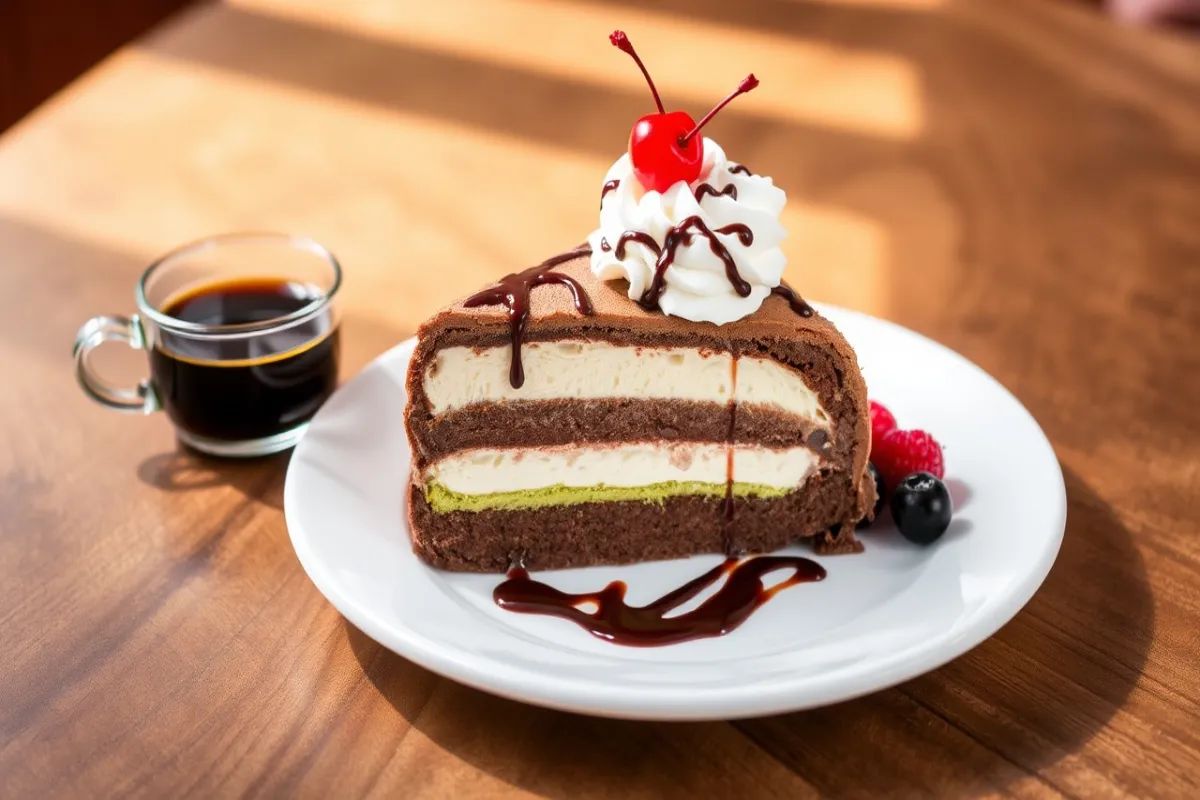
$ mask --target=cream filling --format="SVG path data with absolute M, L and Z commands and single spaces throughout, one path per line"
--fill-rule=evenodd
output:
M 453 347 L 440 350 L 426 369 L 424 387 L 435 415 L 484 401 L 634 398 L 717 402 L 723 405 L 732 399 L 740 403 L 768 406 L 827 425 L 829 419 L 815 392 L 806 384 L 800 373 L 768 358 L 738 358 L 736 384 L 733 378 L 733 357 L 726 353 L 687 348 L 646 348 L 619 346 L 608 343 L 570 340 L 553 342 L 533 342 L 522 345 L 522 360 L 526 378 L 523 387 L 512 388 L 509 378 L 511 351 L 509 346 L 489 348 Z
M 474 495 L 535 490 L 555 486 L 580 487 L 639 487 L 671 482 L 697 482 L 724 485 L 730 480 L 782 489 L 801 488 L 818 463 L 818 456 L 806 447 L 773 449 L 756 446 L 713 443 L 641 443 L 535 448 L 486 448 L 461 451 L 442 458 L 425 470 L 424 479 L 460 494 Z M 729 454 L 732 449 L 732 477 L 729 470 Z

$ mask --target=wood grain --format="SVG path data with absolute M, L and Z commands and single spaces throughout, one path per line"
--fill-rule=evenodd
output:
M 447 0 L 437 4 L 248 0 L 198 8 L 104 63 L 0 139 L 0 764 L 0 796 L 797 797 L 1192 797 L 1200 793 L 1200 200 L 1200 52 L 1193 41 L 1121 28 L 1065 5 L 1019 0 L 746 0 L 667 0 L 650 6 L 630 1 Z M 177 450 L 166 420 L 105 414 L 75 390 L 66 357 L 75 329 L 89 314 L 130 311 L 134 279 L 153 256 L 186 239 L 230 228 L 274 228 L 313 234 L 347 264 L 345 378 L 407 334 L 435 307 L 499 274 L 577 241 L 595 222 L 595 185 L 647 103 L 637 72 L 615 68 L 603 35 L 618 23 L 637 38 L 671 104 L 702 110 L 750 68 L 765 82 L 722 116 L 723 146 L 788 189 L 789 279 L 809 296 L 878 314 L 937 338 L 983 366 L 1019 396 L 1047 431 L 1065 471 L 1070 508 L 1064 548 L 1042 591 L 996 636 L 945 667 L 895 688 L 827 709 L 734 723 L 652 724 L 591 719 L 519 705 L 453 684 L 388 653 L 342 621 L 305 578 L 288 543 L 280 503 L 286 456 L 245 464 L 208 462 Z

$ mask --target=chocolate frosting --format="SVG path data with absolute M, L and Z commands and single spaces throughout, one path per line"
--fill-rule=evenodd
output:
M 786 298 L 776 295 L 767 298 L 755 313 L 723 325 L 691 321 L 644 309 L 627 297 L 628 284 L 623 281 L 600 281 L 591 273 L 589 256 L 583 251 L 578 256 L 555 266 L 554 271 L 574 279 L 591 301 L 594 320 L 585 323 L 575 307 L 574 297 L 567 287 L 547 286 L 531 292 L 529 306 L 529 340 L 551 340 L 571 335 L 582 327 L 601 328 L 614 325 L 634 333 L 654 335 L 661 334 L 692 339 L 711 349 L 727 350 L 731 341 L 797 339 L 816 344 L 831 343 L 842 357 L 854 360 L 853 352 L 834 326 L 818 313 L 806 317 L 794 312 Z M 436 330 L 494 328 L 507 329 L 508 314 L 502 305 L 469 308 L 460 300 L 427 320 L 420 328 L 422 339 Z M 587 339 L 587 331 L 578 331 Z M 494 282 L 484 290 L 495 288 Z

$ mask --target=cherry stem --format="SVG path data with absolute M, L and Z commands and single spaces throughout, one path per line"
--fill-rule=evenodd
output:
M 620 30 L 615 30 L 610 36 L 610 41 L 613 45 L 631 56 L 645 77 L 651 91 L 659 113 L 664 114 L 666 113 L 654 83 L 647 69 L 634 49 L 626 34 Z
M 680 147 L 686 147 L 690 139 L 696 134 L 723 108 L 736 97 L 752 90 L 760 84 L 755 75 L 751 74 L 742 80 L 736 90 L 727 96 L 700 120 L 692 130 L 680 137 L 679 141 Z

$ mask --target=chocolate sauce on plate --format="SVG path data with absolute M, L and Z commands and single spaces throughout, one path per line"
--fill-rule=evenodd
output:
M 617 580 L 597 592 L 569 594 L 532 579 L 522 567 L 509 570 L 508 579 L 494 589 L 493 598 L 497 605 L 510 611 L 559 617 L 576 623 L 595 636 L 615 644 L 646 647 L 667 645 L 697 639 L 725 635 L 738 627 L 758 608 L 784 589 L 798 584 L 823 580 L 827 574 L 819 564 L 807 558 L 791 556 L 762 556 L 742 561 L 732 558 L 645 606 L 630 606 L 625 602 L 626 584 Z M 674 616 L 667 616 L 723 577 L 729 576 L 718 591 L 692 611 Z M 764 587 L 762 577 L 783 568 L 793 573 L 770 588 Z M 581 608 L 584 604 L 595 604 L 596 610 L 587 612 Z
M 591 315 L 593 311 L 592 303 L 583 287 L 573 278 L 562 273 L 552 271 L 553 267 L 591 253 L 590 247 L 584 246 L 552 257 L 538 265 L 518 273 L 511 274 L 502 279 L 494 286 L 479 292 L 464 301 L 464 307 L 469 308 L 492 305 L 504 305 L 508 310 L 512 351 L 510 369 L 510 382 L 513 388 L 520 388 L 525 380 L 521 358 L 521 347 L 529 316 L 530 294 L 533 287 L 556 283 L 567 286 L 571 292 L 576 310 L 583 315 Z

